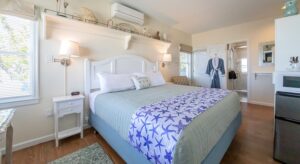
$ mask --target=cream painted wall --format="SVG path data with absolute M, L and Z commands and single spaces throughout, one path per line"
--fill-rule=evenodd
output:
M 87 58 L 100 60 L 109 57 L 125 54 L 132 54 L 141 55 L 154 62 L 160 58 L 161 52 L 162 50 L 154 45 L 148 45 L 144 43 L 134 42 L 131 46 L 129 50 L 124 50 L 123 41 L 95 35 L 52 28 L 51 30 L 52 36 L 51 34 L 52 39 L 48 40 L 40 39 L 40 50 L 39 54 L 40 62 L 40 102 L 37 104 L 28 106 L 18 107 L 14 119 L 13 117 L 14 133 L 14 144 L 19 144 L 27 141 L 45 136 L 50 136 L 54 134 L 53 120 L 52 116 L 48 117 L 46 113 L 52 109 L 52 97 L 63 95 L 63 75 L 64 77 L 63 70 L 65 68 L 58 63 L 47 63 L 47 57 L 58 54 L 58 50 L 60 45 L 60 40 L 67 39 L 79 42 L 81 46 L 82 57 L 77 59 L 73 59 L 70 67 L 68 67 L 68 94 L 72 91 L 79 91 L 83 92 L 83 58 L 87 57 Z M 170 76 L 178 74 L 178 68 L 179 56 L 178 47 L 180 43 L 191 45 L 191 35 L 185 33 L 171 28 L 157 21 L 147 18 L 145 26 L 152 29 L 155 29 L 168 34 L 169 40 L 172 40 L 172 45 L 168 50 L 173 56 L 173 62 L 167 65 L 162 71 L 166 79 L 170 79 Z M 110 0 L 74 0 L 69 3 L 71 3 L 69 12 L 78 11 L 80 6 L 85 6 L 94 10 L 97 16 L 103 20 L 110 17 Z M 46 8 L 55 9 L 55 1 L 36 0 L 35 3 L 39 6 Z M 65 127 L 74 123 L 69 119 L 67 119 Z
M 231 43 L 239 41 L 248 41 L 250 59 L 249 60 L 250 68 L 249 72 L 250 80 L 249 91 L 250 89 L 249 98 L 250 102 L 268 105 L 272 105 L 273 101 L 274 87 L 272 83 L 272 76 L 264 77 L 259 77 L 255 80 L 254 73 L 264 72 L 262 73 L 270 73 L 274 71 L 274 66 L 264 67 L 259 67 L 259 43 L 269 41 L 274 41 L 275 37 L 274 18 L 268 18 L 270 19 L 261 20 L 222 28 L 205 32 L 192 35 L 193 50 L 204 49 L 210 45 Z

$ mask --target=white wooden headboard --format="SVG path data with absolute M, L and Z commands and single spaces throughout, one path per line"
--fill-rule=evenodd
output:
M 122 74 L 129 73 L 134 73 L 139 72 L 137 73 L 156 72 L 158 69 L 158 62 L 153 63 L 146 59 L 140 56 L 130 55 L 121 55 L 123 56 L 118 56 L 100 61 L 90 61 L 89 59 L 85 59 L 84 62 L 84 82 L 85 96 L 88 97 L 91 91 L 100 89 L 99 87 L 99 83 L 97 75 L 97 73 L 118 73 Z

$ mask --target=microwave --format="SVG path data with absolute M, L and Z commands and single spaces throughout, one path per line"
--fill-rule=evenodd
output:
M 273 81 L 275 85 L 275 89 L 277 93 L 277 91 L 285 92 L 296 93 L 300 93 L 300 72 L 276 72 L 274 75 L 274 77 Z

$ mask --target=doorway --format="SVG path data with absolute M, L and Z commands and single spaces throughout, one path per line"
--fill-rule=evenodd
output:
M 227 89 L 235 91 L 238 93 L 241 99 L 241 102 L 248 102 L 248 51 L 248 47 L 247 42 L 237 42 L 229 44 L 228 43 L 227 64 L 228 75 L 227 82 Z

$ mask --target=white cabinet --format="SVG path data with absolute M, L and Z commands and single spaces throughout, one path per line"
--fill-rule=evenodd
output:
M 275 44 L 275 71 L 286 71 L 289 67 L 289 63 L 290 57 L 295 56 L 299 56 L 300 58 L 300 15 L 294 15 L 296 16 L 292 16 L 278 19 L 275 22 L 275 26 L 276 30 L 275 35 L 276 39 Z
M 59 144 L 59 140 L 79 133 L 81 134 L 81 138 L 83 138 L 83 104 L 84 96 L 80 95 L 78 96 L 69 96 L 59 97 L 53 98 L 54 108 L 55 136 L 56 144 L 56 148 Z M 70 114 L 77 114 L 77 126 L 66 130 L 60 131 L 59 130 L 59 125 L 60 119 L 61 119 L 65 118 L 63 117 Z

